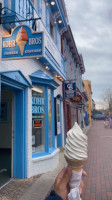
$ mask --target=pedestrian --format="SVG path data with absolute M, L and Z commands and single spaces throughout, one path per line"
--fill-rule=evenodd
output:
M 109 127 L 109 120 L 106 118 L 105 117 L 104 126 L 105 128 Z
M 111 129 L 112 127 L 112 118 L 110 116 L 109 118 L 109 125 Z
M 51 192 L 45 200 L 66 200 L 68 199 L 68 195 L 69 191 L 70 191 L 69 186 L 68 184 L 70 179 L 72 175 L 72 169 L 69 165 L 67 168 L 63 168 L 59 174 L 58 175 L 55 181 L 54 186 L 54 190 L 51 191 Z M 80 195 L 82 192 L 82 188 L 83 190 L 84 184 L 82 180 L 79 186 Z M 85 176 L 86 176 L 86 175 L 85 171 L 82 171 L 82 175 Z

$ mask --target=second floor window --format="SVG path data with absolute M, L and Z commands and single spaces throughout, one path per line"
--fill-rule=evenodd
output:
M 54 35 L 53 26 L 51 22 L 50 23 L 50 33 L 53 38 Z
M 54 41 L 55 41 L 55 27 L 53 22 L 51 18 L 50 23 L 50 34 Z

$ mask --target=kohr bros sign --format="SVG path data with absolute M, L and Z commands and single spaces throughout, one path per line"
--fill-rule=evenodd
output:
M 44 41 L 43 36 L 43 32 L 33 32 L 31 28 L 29 26 L 25 25 L 19 25 L 13 30 L 12 34 L 8 36 L 2 37 L 2 59 L 16 59 L 38 57 L 42 57 L 43 55 L 43 45 Z

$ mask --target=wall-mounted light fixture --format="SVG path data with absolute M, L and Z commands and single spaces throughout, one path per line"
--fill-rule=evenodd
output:
M 49 70 L 50 69 L 47 65 L 45 68 L 45 69 Z
M 57 72 L 53 72 L 54 76 L 57 78 L 58 75 Z
M 64 81 L 63 78 L 60 78 L 61 81 Z
M 39 88 L 35 86 L 34 85 L 34 89 L 33 87 L 32 90 L 39 93 L 44 93 L 42 92 L 44 91 Z
M 51 1 L 51 5 L 55 5 L 55 1 Z
M 61 24 L 62 22 L 62 20 L 59 20 L 58 23 Z

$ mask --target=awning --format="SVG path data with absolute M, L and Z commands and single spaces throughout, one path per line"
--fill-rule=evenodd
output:
M 54 88 L 52 89 L 56 89 L 59 85 L 59 83 L 52 78 L 54 77 L 52 77 L 45 72 L 41 71 L 43 70 L 39 70 L 35 72 L 30 75 L 30 77 L 32 81 L 33 85 L 34 83 L 38 83 L 48 85 L 52 87 Z

